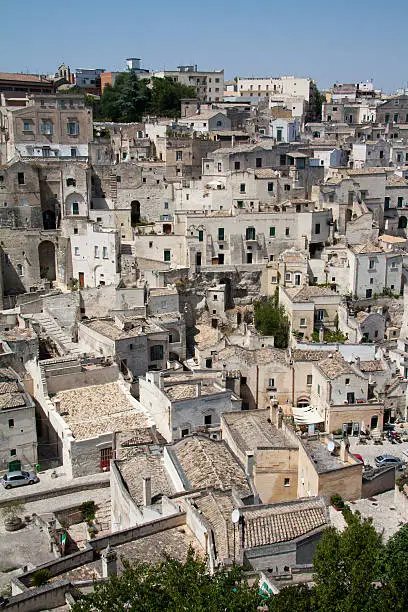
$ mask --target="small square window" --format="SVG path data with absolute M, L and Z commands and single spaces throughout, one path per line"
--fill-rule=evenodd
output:
M 24 172 L 18 172 L 18 184 L 20 185 L 24 185 L 25 183 L 25 179 Z
M 205 415 L 204 418 L 204 424 L 207 425 L 211 425 L 212 421 L 212 415 Z
M 16 453 L 16 449 L 10 449 L 10 456 L 16 456 L 17 452 Z
M 350 378 L 346 378 L 345 381 L 345 383 L 346 385 L 350 385 Z
M 8 419 L 8 427 L 10 428 L 14 428 L 14 419 L 10 418 L 12 419 Z
M 284 478 L 284 485 L 285 487 L 289 487 L 290 485 L 290 478 Z
M 285 235 L 288 236 L 289 236 L 290 232 L 290 229 L 287 227 L 285 230 Z
M 300 321 L 300 327 L 303 328 L 307 327 L 306 318 L 301 318 Z
M 308 374 L 307 377 L 307 385 L 310 386 L 312 385 L 313 377 L 311 374 Z
M 74 228 L 73 232 L 75 236 L 76 235 L 78 234 L 78 228 Z

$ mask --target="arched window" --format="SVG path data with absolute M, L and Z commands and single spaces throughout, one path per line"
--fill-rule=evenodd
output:
M 406 229 L 407 227 L 407 217 L 403 216 L 399 217 L 398 228 L 402 229 Z

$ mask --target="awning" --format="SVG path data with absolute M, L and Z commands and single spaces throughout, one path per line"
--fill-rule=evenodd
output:
M 309 405 L 310 406 L 298 407 L 294 407 L 292 408 L 295 424 L 300 425 L 304 425 L 315 424 L 324 422 L 324 419 L 316 409 Z

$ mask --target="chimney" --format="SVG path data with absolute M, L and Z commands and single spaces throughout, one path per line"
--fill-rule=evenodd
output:
M 108 546 L 101 554 L 102 568 L 102 578 L 108 578 L 113 575 L 117 576 L 117 553 L 111 549 L 109 543 Z
M 355 359 L 355 363 L 357 368 L 360 370 L 360 358 L 358 355 Z
M 162 371 L 159 375 L 158 384 L 159 389 L 162 390 L 164 389 L 164 377 Z
M 253 474 L 253 469 L 255 461 L 254 452 L 252 451 L 246 451 L 245 466 L 245 471 L 246 475 L 252 478 Z
M 201 397 L 201 381 L 196 384 L 196 397 Z
M 341 441 L 340 446 L 340 460 L 343 462 L 347 463 L 348 461 L 348 455 L 349 455 L 348 451 L 349 447 L 349 443 L 348 438 L 346 438 Z
M 59 399 L 55 399 L 54 401 L 54 405 L 57 412 L 60 413 L 60 401 Z
M 143 506 L 151 506 L 152 502 L 151 485 L 151 478 L 149 477 L 144 477 L 143 480 Z
M 273 402 L 270 406 L 270 412 L 269 417 L 272 424 L 276 423 L 278 405 L 277 402 Z
M 324 328 L 322 325 L 319 329 L 319 342 L 322 343 L 324 342 Z
M 278 408 L 276 412 L 276 426 L 278 429 L 282 429 L 283 423 L 283 413 L 282 408 Z

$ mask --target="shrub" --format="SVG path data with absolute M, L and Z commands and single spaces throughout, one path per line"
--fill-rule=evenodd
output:
M 47 569 L 40 569 L 36 571 L 35 571 L 31 577 L 30 581 L 31 585 L 35 587 L 39 587 L 45 584 L 50 580 L 52 576 L 50 571 Z
M 83 502 L 81 506 L 82 516 L 83 520 L 87 522 L 91 522 L 95 519 L 96 505 L 94 501 L 92 500 L 88 500 L 90 501 Z
M 339 494 L 335 494 L 330 498 L 330 502 L 332 506 L 336 506 L 335 507 L 340 509 L 344 507 L 344 502 L 342 498 Z

